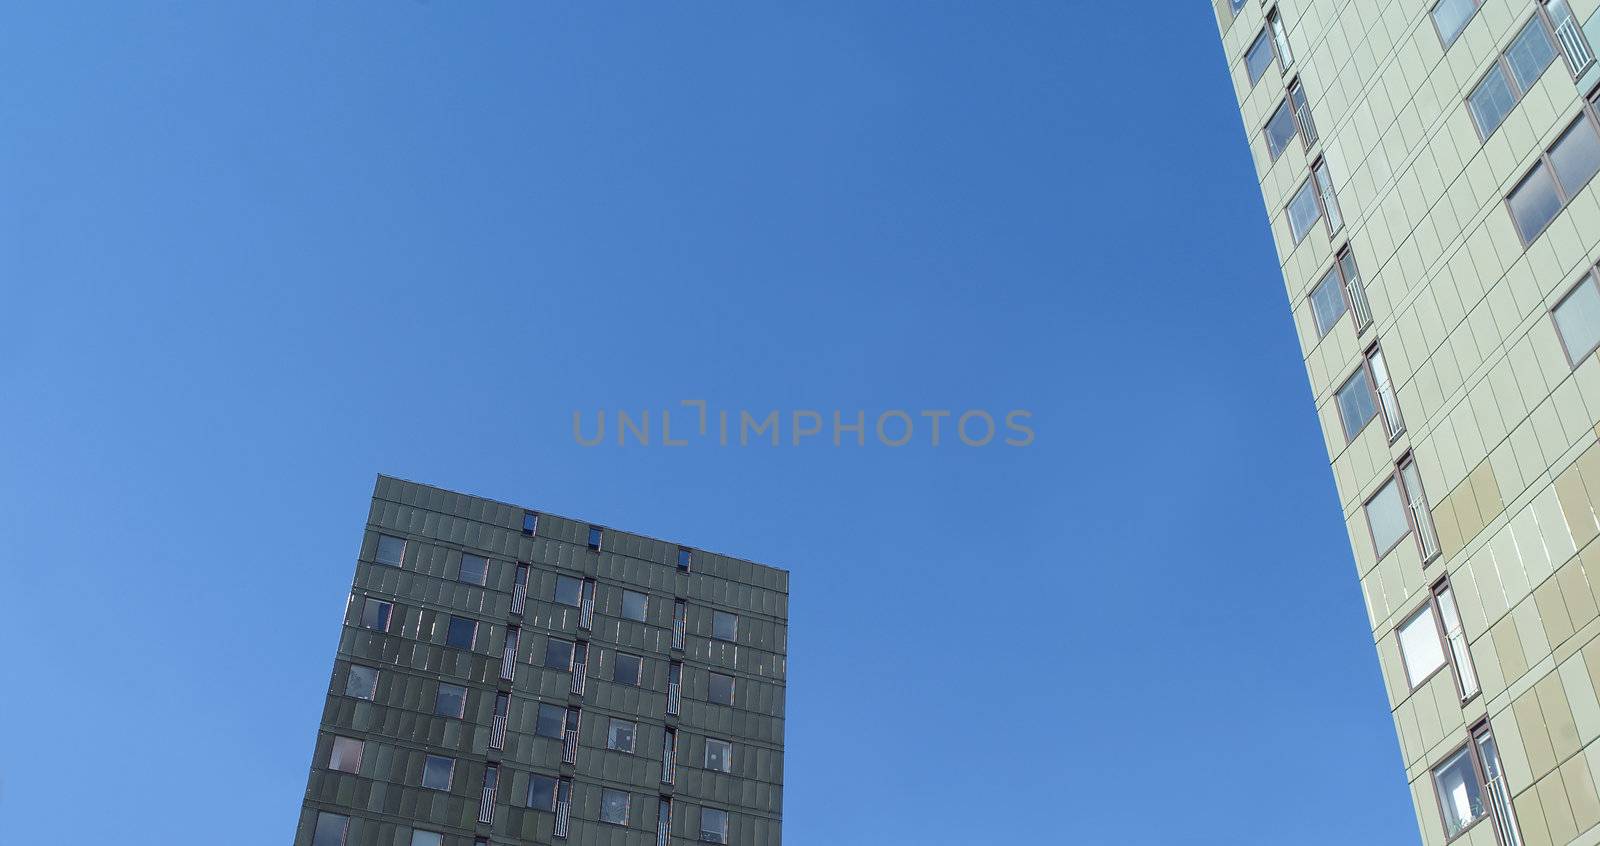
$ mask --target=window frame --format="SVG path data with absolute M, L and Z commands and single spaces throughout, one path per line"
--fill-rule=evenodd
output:
M 318 810 L 312 824 L 312 836 L 311 840 L 312 846 L 317 846 L 317 835 L 321 828 L 323 818 L 342 820 L 339 824 L 339 836 L 338 843 L 342 846 L 348 842 L 350 816 L 346 814 L 340 814 L 329 811 Z
M 378 539 L 373 552 L 373 563 L 383 566 L 399 568 L 403 566 L 403 562 L 409 543 L 407 539 L 394 535 L 383 533 L 378 533 Z M 380 557 L 383 544 L 385 539 L 398 541 L 400 545 L 399 560 L 393 562 L 385 561 Z
M 537 702 L 534 715 L 535 719 L 532 733 L 536 737 L 558 740 L 564 740 L 564 734 L 570 708 L 556 703 L 548 702 Z M 545 733 L 540 730 L 542 712 L 544 712 L 547 708 L 559 713 L 557 731 L 554 735 Z
M 466 686 L 440 680 L 436 687 L 433 716 L 442 716 L 457 719 L 464 719 L 467 706 L 467 701 L 470 691 Z M 461 692 L 459 701 L 460 705 L 456 712 L 452 713 L 440 710 L 440 698 L 447 688 L 458 688 Z
M 1290 147 L 1295 137 L 1301 135 L 1299 125 L 1287 93 L 1280 101 L 1280 105 L 1270 112 L 1267 119 L 1260 130 L 1269 155 L 1269 164 L 1275 163 Z M 1289 126 L 1291 127 L 1291 135 L 1283 141 L 1282 145 L 1275 150 L 1270 130 L 1280 111 L 1287 112 Z
M 1292 119 L 1305 151 L 1309 153 L 1319 137 L 1316 132 L 1315 126 L 1310 114 L 1309 95 L 1303 82 L 1303 77 L 1298 74 L 1291 79 L 1286 88 L 1285 101 L 1289 107 Z M 1304 121 L 1294 102 L 1296 90 L 1305 102 L 1305 110 Z
M 1556 302 L 1547 309 L 1551 322 L 1562 348 L 1570 369 L 1576 370 L 1580 363 L 1600 349 L 1600 332 L 1597 332 L 1597 342 L 1578 357 L 1573 355 L 1561 330 L 1560 324 L 1556 319 L 1556 311 L 1586 284 L 1595 289 L 1596 294 L 1600 296 L 1600 280 L 1596 279 L 1598 266 L 1586 270 L 1582 277 L 1568 288 Z
M 721 844 L 727 844 L 730 836 L 729 831 L 731 827 L 731 816 L 725 808 L 718 808 L 702 805 L 700 809 L 700 818 L 698 822 L 698 829 L 696 836 L 698 841 Z M 712 832 L 719 835 L 719 839 L 708 839 L 706 835 L 708 831 L 705 824 L 705 816 L 708 811 L 721 816 L 720 832 Z
M 619 611 L 619 615 L 622 619 L 642 623 L 648 622 L 650 601 L 650 595 L 643 591 L 623 588 Z M 637 617 L 631 615 L 627 612 L 630 596 L 640 598 L 643 602 L 643 609 Z
M 1440 622 L 1438 610 L 1435 606 L 1435 600 L 1431 587 L 1428 597 L 1408 610 L 1392 630 L 1396 639 L 1396 647 L 1401 657 L 1401 670 L 1409 686 L 1411 676 L 1409 664 L 1400 634 L 1402 628 L 1426 609 L 1433 626 L 1433 630 L 1439 644 L 1441 659 L 1439 666 L 1435 668 L 1408 689 L 1407 697 L 1429 683 L 1436 676 L 1447 669 L 1452 669 L 1452 661 L 1444 631 Z
M 375 701 L 377 689 L 382 670 L 371 666 L 352 662 L 347 666 L 344 689 L 344 696 L 365 701 Z M 372 683 L 368 696 L 355 696 L 349 692 L 350 680 L 352 676 L 352 671 L 357 668 L 372 671 Z
M 721 642 L 730 643 L 737 643 L 740 624 L 740 615 L 736 613 L 712 608 L 712 628 L 711 639 Z M 721 618 L 731 618 L 733 627 L 731 637 L 722 637 L 718 632 L 718 623 Z
M 463 551 L 460 563 L 458 564 L 457 581 L 461 583 L 477 586 L 486 586 L 488 581 L 491 561 L 488 557 L 474 554 Z M 474 558 L 483 562 L 481 573 L 482 579 L 474 581 L 466 578 L 466 562 L 468 558 Z
M 363 601 L 362 614 L 359 627 L 367 630 L 388 634 L 394 620 L 395 602 L 377 597 L 363 595 Z M 368 606 L 374 602 L 381 606 L 387 606 L 387 612 L 383 614 L 383 625 L 379 627 L 369 626 L 366 622 L 366 611 Z
M 1251 90 L 1256 86 L 1276 62 L 1277 50 L 1273 38 L 1264 22 L 1255 39 L 1251 41 L 1244 52 L 1242 58 L 1246 73 L 1247 81 Z M 1258 76 L 1251 77 L 1250 61 L 1258 46 L 1264 42 L 1271 54 L 1272 58 L 1263 68 Z
M 631 813 L 631 791 L 607 787 L 602 787 L 599 805 L 598 821 L 605 824 L 628 826 Z M 621 821 L 606 819 L 607 799 L 607 794 L 619 794 L 623 795 L 622 816 Z
M 574 608 L 581 608 L 584 589 L 584 583 L 583 579 L 566 574 L 558 573 L 552 589 L 551 601 L 557 605 Z M 563 581 L 576 583 L 578 587 L 577 598 L 575 602 L 569 603 L 560 598 Z
M 1576 24 L 1577 37 L 1582 38 L 1591 55 L 1589 63 L 1580 68 L 1575 66 L 1561 39 L 1556 25 L 1548 10 L 1549 0 L 1535 0 L 1536 15 L 1541 19 L 1556 51 L 1562 58 L 1571 78 L 1576 82 L 1590 69 L 1594 67 L 1596 62 L 1594 45 L 1589 42 L 1587 33 L 1583 29 L 1583 23 L 1577 19 L 1576 12 L 1572 10 L 1568 1 L 1568 10 Z
M 420 788 L 448 793 L 453 785 L 454 771 L 458 762 L 456 758 L 448 756 L 425 753 L 424 764 L 419 780 Z M 427 785 L 429 763 L 434 760 L 442 760 L 449 761 L 450 767 L 446 779 L 446 786 L 442 788 Z
M 449 613 L 447 626 L 445 647 L 471 652 L 475 649 L 480 621 L 472 618 Z M 460 646 L 454 643 L 456 626 L 459 621 L 470 624 L 471 632 L 468 644 L 464 646 Z
M 1382 416 L 1381 401 L 1373 373 L 1371 372 L 1369 359 L 1363 353 L 1360 363 L 1334 391 L 1333 400 L 1335 410 L 1346 438 L 1345 445 L 1352 443 L 1375 420 Z M 1367 386 L 1374 413 L 1364 421 L 1356 431 L 1351 433 L 1340 398 L 1344 391 L 1359 376 L 1365 376 Z
M 1510 48 L 1533 21 L 1537 19 L 1555 53 L 1564 57 L 1565 53 L 1553 28 L 1548 21 L 1543 2 L 1534 2 L 1537 9 L 1522 25 L 1516 28 L 1516 34 L 1504 49 L 1499 50 L 1488 67 L 1467 91 L 1462 102 L 1477 131 L 1481 143 L 1487 142 L 1521 102 L 1528 92 L 1520 83 L 1508 55 Z M 1512 107 L 1495 127 L 1485 132 L 1472 106 L 1472 97 L 1497 67 L 1513 96 Z M 1542 77 L 1554 60 L 1539 71 L 1535 79 Z
M 1439 28 L 1438 21 L 1434 13 L 1441 5 L 1451 0 L 1439 0 L 1428 7 L 1428 15 L 1445 52 L 1462 36 L 1483 5 L 1483 0 L 1473 0 L 1473 10 L 1464 20 L 1459 30 L 1450 39 L 1446 40 L 1443 33 Z
M 639 725 L 636 721 L 613 716 L 608 718 L 606 738 L 606 749 L 621 752 L 628 754 L 636 754 L 638 741 Z M 628 737 L 630 743 L 626 748 L 613 744 L 614 734 L 619 724 L 625 724 L 631 727 Z
M 362 763 L 365 756 L 365 748 L 367 744 L 365 740 L 344 735 L 333 735 L 329 750 L 328 760 L 325 768 L 330 771 L 359 775 Z M 346 769 L 334 765 L 339 755 L 341 741 L 355 745 L 354 769 Z
M 680 571 L 686 573 L 692 572 L 693 564 L 693 549 L 688 547 L 678 546 L 676 567 Z
M 613 649 L 612 654 L 612 668 L 611 679 L 613 683 L 627 685 L 631 683 L 617 679 L 620 663 L 618 659 L 624 657 L 631 658 L 638 662 L 636 666 L 635 680 L 630 685 L 636 687 L 642 687 L 644 663 L 644 656 Z
M 1375 489 L 1372 495 L 1364 500 L 1362 506 L 1363 518 L 1369 531 L 1369 539 L 1376 553 L 1375 561 L 1381 561 L 1397 548 L 1407 536 L 1415 533 L 1415 528 L 1411 523 L 1409 511 L 1406 507 L 1406 498 L 1402 483 L 1398 476 L 1398 467 L 1395 467 Z M 1390 483 L 1397 485 L 1396 490 L 1407 526 L 1407 531 L 1399 535 L 1392 545 L 1385 549 L 1379 550 L 1369 511 L 1370 505 Z
M 1569 195 L 1551 158 L 1551 151 L 1581 122 L 1587 121 L 1591 129 L 1600 137 L 1600 117 L 1597 113 L 1596 99 L 1600 97 L 1600 88 L 1582 99 L 1578 116 L 1563 125 L 1552 142 L 1541 150 L 1536 161 L 1530 166 L 1503 196 L 1503 205 L 1513 221 L 1513 228 L 1517 233 L 1524 250 L 1531 246 L 1568 207 L 1574 196 Z M 1546 170 L 1558 200 L 1558 209 L 1535 233 L 1525 234 L 1511 206 L 1512 197 L 1542 169 Z M 1573 192 L 1580 192 L 1599 175 L 1598 171 L 1591 174 Z
M 541 665 L 546 668 L 561 671 L 571 672 L 573 667 L 576 653 L 576 642 L 549 635 L 546 639 L 546 643 Z M 565 665 L 553 665 L 548 663 L 550 655 L 549 651 L 553 643 L 565 644 L 567 659 Z
M 712 704 L 722 705 L 728 707 L 734 707 L 737 700 L 737 677 L 730 674 L 722 673 L 712 670 L 708 670 L 707 685 L 707 701 Z M 726 678 L 729 682 L 729 693 L 727 703 L 712 698 L 711 680 L 717 677 Z
M 733 770 L 733 742 L 718 738 L 706 737 L 704 743 L 702 759 L 702 768 L 710 771 L 731 774 Z M 725 763 L 725 767 L 713 767 L 710 762 L 712 744 L 719 744 L 723 752 L 722 758 Z
M 530 810 L 548 813 L 554 813 L 558 803 L 557 797 L 559 786 L 559 777 L 536 772 L 530 772 L 527 791 L 524 797 L 525 807 Z M 534 790 L 537 779 L 546 779 L 549 783 L 549 808 L 533 805 Z
M 1437 763 L 1428 767 L 1430 788 L 1434 795 L 1446 844 L 1455 842 L 1485 820 L 1490 820 L 1495 842 L 1502 844 L 1501 827 L 1511 828 L 1520 842 L 1524 842 L 1516 819 L 1516 809 L 1511 806 L 1511 820 L 1501 820 L 1488 775 L 1488 769 L 1483 759 L 1482 742 L 1485 738 L 1494 746 L 1499 765 L 1503 772 L 1504 762 L 1489 717 L 1484 716 L 1468 725 L 1465 742 L 1451 749 L 1439 758 Z M 1449 831 L 1449 821 L 1437 777 L 1437 769 L 1466 749 L 1485 810 L 1483 814 L 1469 822 L 1453 835 Z M 1508 783 L 1505 788 L 1507 805 L 1511 805 L 1511 791 Z

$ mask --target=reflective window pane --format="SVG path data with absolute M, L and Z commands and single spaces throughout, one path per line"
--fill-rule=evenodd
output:
M 628 792 L 610 789 L 603 789 L 601 800 L 601 821 L 609 823 L 626 825 L 627 821 L 630 797 Z
M 379 670 L 374 668 L 357 665 L 351 665 L 347 677 L 345 694 L 352 697 L 369 700 L 374 699 Z
M 728 832 L 728 816 L 726 811 L 710 808 L 702 808 L 700 815 L 700 839 L 707 842 L 718 843 L 726 843 Z
M 440 683 L 436 696 L 435 709 L 435 714 L 461 718 L 464 714 L 467 692 L 464 687 L 447 683 Z
M 1465 28 L 1475 12 L 1477 7 L 1476 0 L 1441 0 L 1433 9 L 1431 14 L 1441 40 L 1447 46 L 1453 43 Z
M 382 631 L 387 631 L 390 623 L 393 607 L 391 603 L 367 597 L 364 604 L 362 620 L 362 625 L 367 628 Z
M 414 830 L 412 836 L 410 846 L 444 846 L 444 842 L 443 835 L 439 833 L 416 830 Z
M 1288 98 L 1290 107 L 1294 114 L 1299 130 L 1304 136 L 1304 143 L 1309 144 L 1317 141 L 1317 135 L 1307 97 L 1303 86 L 1297 82 L 1290 89 Z
M 539 703 L 534 734 L 550 738 L 562 738 L 566 715 L 566 708 L 546 703 Z
M 1425 605 L 1402 624 L 1396 632 L 1410 686 L 1414 688 L 1444 665 L 1446 659 L 1435 621 L 1431 605 Z
M 348 817 L 341 815 L 324 812 L 319 812 L 315 826 L 312 842 L 312 846 L 343 846 L 348 825 Z
M 1365 510 L 1377 552 L 1381 556 L 1402 539 L 1410 530 L 1398 484 L 1391 478 L 1365 506 Z
M 1296 136 L 1296 128 L 1287 100 L 1280 105 L 1266 125 L 1265 133 L 1270 159 L 1275 160 Z
M 622 609 L 622 617 L 642 622 L 646 620 L 648 601 L 647 595 L 638 592 L 625 590 L 623 594 Z
M 1315 324 L 1319 338 L 1326 335 L 1346 312 L 1347 304 L 1342 287 L 1342 281 L 1336 269 L 1330 269 L 1311 294 L 1310 301 Z
M 1316 199 L 1316 190 L 1311 179 L 1307 179 L 1290 201 L 1287 210 L 1293 242 L 1297 244 L 1304 239 L 1320 217 L 1321 211 Z
M 1325 162 L 1318 162 L 1313 169 L 1313 177 L 1322 201 L 1323 211 L 1326 215 L 1329 229 L 1336 232 L 1342 225 L 1342 218 L 1339 209 L 1331 175 Z
M 1252 86 L 1256 83 L 1272 64 L 1274 60 L 1273 49 L 1265 29 L 1262 30 L 1247 52 L 1245 60 L 1248 78 Z
M 477 626 L 476 621 L 469 619 L 452 616 L 449 620 L 447 634 L 447 645 L 451 647 L 470 650 L 474 644 Z
M 442 756 L 428 755 L 425 760 L 422 781 L 422 787 L 439 790 L 449 790 L 452 778 L 455 759 Z
M 554 597 L 555 602 L 577 608 L 581 603 L 582 583 L 580 579 L 562 575 L 557 575 Z
M 613 681 L 618 683 L 637 686 L 640 682 L 642 670 L 642 661 L 641 657 L 616 652 L 613 667 Z
M 1471 760 L 1471 749 L 1467 746 L 1434 769 L 1433 776 L 1443 814 L 1448 836 L 1453 837 L 1487 813 L 1483 800 L 1481 786 Z
M 1555 49 L 1540 19 L 1535 15 L 1518 35 L 1506 52 L 1506 56 L 1520 90 L 1527 92 L 1556 57 Z
M 1486 76 L 1473 91 L 1468 99 L 1469 108 L 1482 137 L 1489 138 L 1516 105 L 1517 97 L 1511 88 L 1502 65 L 1496 62 Z
M 1353 439 L 1377 413 L 1376 396 L 1368 373 L 1365 367 L 1360 367 L 1336 393 L 1336 402 L 1347 439 Z
M 482 585 L 486 582 L 488 567 L 488 562 L 485 558 L 475 555 L 463 554 L 459 574 L 460 581 L 478 585 Z
M 732 677 L 713 672 L 709 674 L 708 693 L 709 701 L 719 704 L 732 705 L 734 701 L 734 687 L 735 683 Z
M 607 738 L 607 748 L 632 753 L 635 749 L 635 744 L 637 729 L 636 723 L 614 718 L 610 721 Z
M 553 812 L 555 808 L 556 779 L 538 774 L 530 774 L 527 802 L 527 806 L 532 809 Z
M 573 652 L 573 643 L 555 638 L 549 638 L 547 641 L 543 665 L 547 667 L 562 670 L 569 670 L 572 664 Z
M 726 641 L 736 641 L 738 624 L 738 615 L 719 610 L 713 610 L 713 638 Z
M 399 538 L 380 534 L 375 558 L 380 563 L 396 566 L 401 565 L 406 542 Z
M 332 745 L 328 769 L 350 773 L 359 773 L 365 745 L 363 741 L 346 737 L 335 737 Z
M 1580 117 L 1555 144 L 1549 154 L 1562 188 L 1568 197 L 1576 195 L 1600 169 L 1600 135 L 1587 118 Z
M 732 772 L 732 745 L 725 741 L 707 738 L 705 749 L 705 768 L 723 772 Z
M 1576 364 L 1600 345 L 1600 289 L 1596 285 L 1592 276 L 1587 276 L 1556 307 L 1553 312 L 1554 320 L 1561 339 L 1571 360 Z
M 1523 240 L 1529 242 L 1539 235 L 1561 209 L 1562 204 L 1549 171 L 1541 162 L 1508 197 L 1510 211 Z

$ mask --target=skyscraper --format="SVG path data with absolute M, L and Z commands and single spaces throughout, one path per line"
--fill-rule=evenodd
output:
M 297 831 L 296 846 L 473 846 L 477 844 L 658 844 L 698 842 L 779 846 L 781 830 L 788 573 L 780 569 L 472 496 L 379 476 L 362 542 Z
M 1596 0 L 1213 0 L 1323 432 L 1424 842 L 1515 845 L 1600 843 L 1600 543 L 1600 457 L 1596 425 L 1600 420 L 1600 281 L 1600 208 L 1592 178 L 1600 168 Z

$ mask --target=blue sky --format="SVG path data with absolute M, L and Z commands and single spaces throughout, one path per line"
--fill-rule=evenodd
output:
M 1110 3 L 573 4 L 423 2 L 14 4 L 0 30 L 0 392 L 5 410 L 0 462 L 1 600 L 12 640 L 0 676 L 0 842 L 184 843 L 223 831 L 235 846 L 287 843 L 297 814 L 374 474 L 388 473 L 778 564 L 793 571 L 785 832 L 789 844 L 1381 844 L 1417 842 L 1393 730 L 1256 186 L 1208 3 L 1177 3 L 1160 19 Z M 825 435 L 798 447 L 578 447 L 570 414 L 670 408 L 686 398 L 733 410 L 1029 409 L 1032 445 L 834 448 Z

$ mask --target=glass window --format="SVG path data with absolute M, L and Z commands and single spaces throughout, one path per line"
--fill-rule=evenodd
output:
M 687 572 L 691 571 L 692 553 L 690 549 L 679 547 L 677 557 L 677 569 Z
M 1321 215 L 1321 210 L 1318 204 L 1313 180 L 1308 178 L 1292 198 L 1287 209 L 1292 238 L 1295 244 L 1300 243 L 1309 232 Z
M 1586 117 L 1581 116 L 1551 149 L 1549 155 L 1562 188 L 1567 196 L 1571 197 L 1584 187 L 1600 168 L 1600 137 L 1593 125 Z
M 345 690 L 345 695 L 366 700 L 373 700 L 379 673 L 377 669 L 359 665 L 351 665 L 348 672 Z
M 382 631 L 387 631 L 391 620 L 393 608 L 392 603 L 368 597 L 364 603 L 362 619 L 362 625 L 367 628 Z
M 436 695 L 435 714 L 459 718 L 463 717 L 466 703 L 467 692 L 464 687 L 447 683 L 440 683 Z
M 411 846 L 444 846 L 443 834 L 418 830 L 414 830 L 412 835 Z
M 1520 90 L 1528 91 L 1557 55 L 1540 18 L 1536 14 L 1522 30 L 1506 51 L 1506 57 Z
M 535 773 L 529 775 L 529 785 L 527 801 L 527 806 L 532 809 L 553 812 L 555 808 L 556 779 Z
M 560 604 L 576 607 L 581 605 L 582 585 L 582 580 L 564 575 L 558 575 L 556 581 L 554 601 Z
M 623 825 L 627 824 L 630 800 L 630 794 L 624 791 L 609 789 L 602 789 L 600 818 L 602 822 Z
M 1508 199 L 1511 213 L 1523 240 L 1529 242 L 1539 235 L 1562 208 L 1562 203 L 1548 168 L 1541 162 L 1513 191 Z
M 452 616 L 449 620 L 447 634 L 447 645 L 451 647 L 470 650 L 474 644 L 477 627 L 477 622 L 470 619 Z
M 376 556 L 376 562 L 399 567 L 402 563 L 406 542 L 402 539 L 386 535 L 379 535 Z
M 1600 343 L 1600 288 L 1596 284 L 1592 274 L 1586 274 L 1585 278 L 1553 309 L 1553 318 L 1560 337 L 1569 358 L 1575 365 L 1589 355 Z
M 422 787 L 439 790 L 449 790 L 452 778 L 455 759 L 447 757 L 427 754 L 422 779 Z
M 488 568 L 488 561 L 482 557 L 470 554 L 463 554 L 458 579 L 463 582 L 479 585 L 484 585 L 486 581 Z
M 648 597 L 642 593 L 624 589 L 622 603 L 622 617 L 642 622 L 646 620 L 648 603 Z
M 1517 103 L 1517 96 L 1509 86 L 1504 67 L 1497 61 L 1468 98 L 1469 108 L 1481 136 L 1486 139 L 1498 128 Z
M 311 846 L 344 846 L 348 824 L 348 817 L 341 815 L 319 811 L 316 822 Z
M 572 665 L 573 651 L 573 643 L 552 637 L 547 640 L 543 665 L 547 667 L 562 670 L 570 670 Z
M 1317 140 L 1317 135 L 1306 94 L 1303 87 L 1297 79 L 1290 87 L 1288 97 L 1289 104 L 1295 115 L 1295 119 L 1303 136 L 1303 142 L 1308 146 Z
M 591 550 L 599 550 L 601 546 L 603 534 L 601 528 L 592 526 L 588 529 L 588 545 Z
M 725 844 L 728 836 L 728 816 L 726 811 L 712 808 L 702 808 L 700 814 L 700 837 L 702 841 Z
M 1250 84 L 1254 86 L 1271 65 L 1274 59 L 1273 48 L 1264 28 L 1252 44 L 1246 54 L 1245 61 L 1247 73 Z
M 566 708 L 548 703 L 539 703 L 535 727 L 535 735 L 559 739 L 563 737 L 563 731 L 566 718 Z
M 1364 365 L 1352 375 L 1337 392 L 1336 403 L 1347 440 L 1352 440 L 1377 413 L 1376 397 L 1370 377 Z
M 1435 590 L 1435 602 L 1458 682 L 1458 692 L 1464 702 L 1480 691 L 1452 589 L 1446 584 Z
M 634 722 L 613 718 L 610 721 L 607 738 L 607 748 L 632 753 L 635 749 L 637 726 Z
M 1288 41 L 1286 31 L 1277 10 L 1273 9 L 1267 13 L 1267 23 L 1274 40 L 1274 45 L 1280 70 L 1283 71 L 1293 64 L 1293 60 Z
M 1247 1 L 1248 0 L 1230 0 L 1231 11 L 1236 13 L 1242 9 Z
M 1477 9 L 1477 0 L 1441 0 L 1434 7 L 1431 14 L 1441 41 L 1447 47 L 1452 44 L 1465 28 Z
M 739 617 L 737 615 L 719 610 L 713 610 L 713 626 L 712 635 L 715 639 L 727 641 L 736 641 Z
M 1380 557 L 1395 546 L 1410 530 L 1398 484 L 1392 476 L 1371 500 L 1366 503 L 1365 509 L 1377 553 Z
M 1464 747 L 1433 769 L 1433 777 L 1443 813 L 1448 837 L 1454 837 L 1472 823 L 1486 815 L 1487 811 L 1483 801 L 1481 786 L 1472 760 L 1470 747 Z
M 1296 126 L 1287 99 L 1276 110 L 1266 125 L 1264 132 L 1269 153 L 1270 159 L 1275 161 L 1296 135 Z
M 1497 785 L 1499 790 L 1489 790 L 1489 797 L 1500 825 L 1507 831 L 1514 834 L 1518 830 L 1514 811 L 1497 750 L 1497 745 L 1486 723 L 1474 732 L 1474 739 L 1483 776 L 1490 785 Z M 1511 841 L 1507 846 L 1519 846 L 1513 838 L 1506 838 Z
M 522 527 L 522 532 L 527 535 L 535 535 L 537 530 L 537 524 L 538 516 L 536 512 L 524 512 Z
M 705 749 L 705 768 L 725 772 L 732 772 L 732 745 L 726 741 L 707 738 Z
M 1342 227 L 1342 217 L 1340 213 L 1330 173 L 1325 161 L 1318 161 L 1313 167 L 1313 177 L 1322 201 L 1323 208 L 1330 231 L 1336 232 Z
M 713 672 L 709 673 L 708 692 L 709 701 L 719 704 L 730 705 L 734 704 L 734 689 L 735 681 L 732 677 Z
M 347 737 L 337 736 L 333 741 L 328 765 L 328 769 L 350 773 L 359 773 L 365 745 L 364 741 Z
M 636 686 L 640 684 L 642 673 L 642 659 L 641 657 L 618 652 L 614 654 L 613 671 L 613 681 L 618 683 Z
M 1410 686 L 1414 688 L 1444 665 L 1446 658 L 1439 636 L 1431 605 L 1425 605 L 1399 626 L 1397 636 Z
M 1347 304 L 1337 267 L 1330 269 L 1313 291 L 1310 298 L 1313 315 L 1319 338 L 1326 335 L 1346 312 Z

